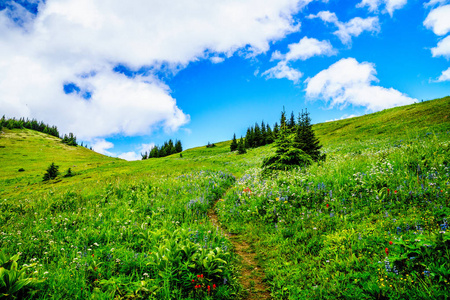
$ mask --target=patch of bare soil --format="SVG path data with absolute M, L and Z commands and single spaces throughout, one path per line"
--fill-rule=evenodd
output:
M 236 234 L 226 233 L 233 245 L 234 251 L 241 259 L 241 268 L 240 281 L 244 288 L 246 295 L 243 299 L 248 300 L 252 300 L 271 299 L 268 286 L 263 281 L 265 277 L 264 270 L 262 270 L 256 259 L 256 254 L 251 244 L 247 243 L 242 235 Z M 214 208 L 213 208 L 208 211 L 208 216 L 211 222 L 226 232 L 218 220 L 218 217 Z

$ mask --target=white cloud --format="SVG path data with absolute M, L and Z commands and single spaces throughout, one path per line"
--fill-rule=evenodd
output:
M 178 129 L 189 121 L 189 116 L 180 110 L 168 87 L 154 74 L 161 70 L 176 71 L 194 61 L 211 57 L 213 62 L 237 52 L 241 52 L 251 56 L 268 51 L 270 43 L 298 30 L 299 26 L 293 17 L 300 9 L 313 0 L 250 0 L 210 1 L 206 0 L 169 2 L 138 0 L 132 1 L 110 0 L 48 0 L 39 4 L 38 15 L 34 16 L 24 9 L 15 10 L 15 18 L 23 21 L 20 27 L 12 22 L 6 9 L 0 12 L 0 104 L 3 113 L 9 116 L 36 118 L 58 126 L 61 132 L 73 132 L 81 139 L 87 140 L 116 134 L 131 135 L 143 134 L 160 127 L 170 131 Z M 145 65 L 152 71 L 144 76 L 127 77 L 111 70 L 120 63 L 136 71 Z M 63 85 L 72 82 L 82 89 L 80 93 L 64 94 Z M 91 98 L 87 100 L 79 96 L 84 93 L 91 93 Z
M 435 34 L 441 36 L 447 34 L 450 30 L 450 4 L 442 6 L 432 9 L 423 23 L 426 28 L 432 29 Z
M 276 66 L 269 69 L 262 73 L 261 76 L 265 76 L 267 78 L 274 78 L 278 79 L 285 78 L 297 84 L 299 80 L 303 75 L 301 72 L 288 66 L 286 61 L 280 61 Z
M 114 148 L 114 144 L 105 140 L 106 139 L 94 139 L 91 144 L 91 146 L 94 151 L 99 153 L 102 154 L 110 156 L 115 156 L 114 154 L 107 150 Z
M 226 58 L 215 56 L 210 58 L 211 62 L 215 64 L 220 63 L 226 60 L 224 59 Z
M 449 0 L 431 0 L 428 2 L 424 3 L 425 8 L 426 7 L 435 6 L 436 4 L 441 5 L 445 4 L 449 2 Z
M 125 160 L 129 161 L 133 161 L 140 160 L 142 159 L 141 155 L 136 153 L 137 152 L 130 151 L 132 152 L 128 152 L 120 154 L 118 157 Z
M 348 119 L 355 117 L 358 117 L 358 115 L 353 114 L 349 115 L 345 114 L 340 118 L 330 120 L 326 120 L 325 122 L 329 122 L 341 120 Z
M 373 12 L 377 12 L 379 11 L 379 7 L 384 4 L 386 8 L 382 11 L 385 13 L 389 13 L 391 17 L 393 16 L 393 12 L 398 9 L 400 9 L 407 4 L 407 0 L 363 0 L 356 6 L 359 7 L 363 7 L 368 6 L 369 11 Z
M 449 58 L 450 56 L 450 35 L 438 42 L 437 46 L 431 49 L 432 55 L 433 57 L 442 56 Z
M 338 30 L 333 33 L 334 34 L 339 37 L 339 38 L 343 44 L 351 44 L 351 38 L 359 36 L 363 31 L 377 32 L 380 30 L 379 21 L 378 17 L 369 17 L 364 19 L 359 17 L 354 18 L 345 23 L 338 20 L 337 16 L 335 14 L 328 11 L 322 11 L 315 15 L 311 15 L 307 18 L 319 18 L 323 21 L 327 23 L 331 23 L 338 27 Z
M 320 41 L 316 39 L 312 38 L 304 37 L 297 43 L 288 45 L 289 51 L 285 56 L 284 59 L 288 61 L 305 60 L 314 56 L 325 55 L 333 55 L 337 52 L 333 48 L 329 41 Z
M 443 71 L 441 75 L 438 79 L 439 82 L 448 81 L 450 81 L 450 68 L 446 69 L 448 70 Z
M 333 106 L 341 106 L 351 105 L 367 107 L 368 111 L 378 111 L 386 108 L 413 103 L 416 99 L 411 98 L 392 88 L 388 89 L 380 86 L 372 85 L 373 82 L 377 82 L 376 71 L 373 64 L 366 62 L 360 63 L 353 58 L 342 59 L 332 65 L 327 69 L 323 70 L 313 77 L 307 80 L 306 94 L 309 99 L 322 99 L 328 102 Z
M 314 56 L 323 55 L 333 55 L 336 53 L 329 41 L 322 41 L 312 38 L 304 37 L 298 43 L 288 44 L 289 51 L 285 54 L 281 54 L 278 50 L 273 52 L 271 57 L 271 61 L 276 60 L 281 60 L 276 66 L 269 69 L 262 73 L 261 76 L 266 76 L 266 78 L 278 78 L 276 79 L 286 78 L 297 84 L 299 80 L 303 75 L 301 72 L 288 66 L 289 61 L 305 60 Z

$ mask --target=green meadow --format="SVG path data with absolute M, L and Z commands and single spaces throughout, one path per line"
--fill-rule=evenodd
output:
M 0 139 L 0 298 L 14 299 L 200 299 L 263 299 L 264 292 L 244 283 L 244 264 L 233 235 L 247 242 L 264 276 L 254 274 L 254 281 L 262 281 L 272 299 L 447 299 L 450 294 L 450 235 L 448 224 L 450 217 L 450 96 L 348 119 L 318 124 L 312 126 L 327 156 L 326 161 L 288 171 L 262 175 L 261 162 L 275 151 L 273 144 L 248 150 L 246 154 L 239 155 L 229 149 L 231 141 L 217 142 L 213 148 L 200 147 L 162 158 L 130 162 L 101 155 L 85 148 L 65 145 L 58 138 L 28 129 L 2 129 Z M 55 180 L 43 181 L 44 173 L 51 163 L 58 165 L 60 174 Z M 216 215 L 220 225 L 211 222 L 211 214 Z M 74 176 L 64 176 L 70 167 Z

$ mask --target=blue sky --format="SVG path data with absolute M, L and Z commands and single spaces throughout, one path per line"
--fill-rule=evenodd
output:
M 288 113 L 308 108 L 314 123 L 361 115 L 400 105 L 447 96 L 450 92 L 450 1 L 374 0 L 342 1 L 280 0 L 174 1 L 127 1 L 111 0 L 108 5 L 96 0 L 0 1 L 0 115 L 34 118 L 57 125 L 62 133 L 72 132 L 99 152 L 128 159 L 138 159 L 140 153 L 169 139 L 181 139 L 184 149 L 230 139 L 233 134 L 244 135 L 248 126 L 263 120 L 271 125 L 278 120 L 283 106 Z

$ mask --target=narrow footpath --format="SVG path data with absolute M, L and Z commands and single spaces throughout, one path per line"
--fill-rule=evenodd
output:
M 240 257 L 241 261 L 240 281 L 246 293 L 243 299 L 250 300 L 271 299 L 268 286 L 264 282 L 265 275 L 263 270 L 259 265 L 256 259 L 256 254 L 252 246 L 244 240 L 245 238 L 243 235 L 228 233 L 219 222 L 215 208 L 216 202 L 213 207 L 208 212 L 208 216 L 212 224 L 217 226 L 225 232 L 233 246 L 235 253 Z

